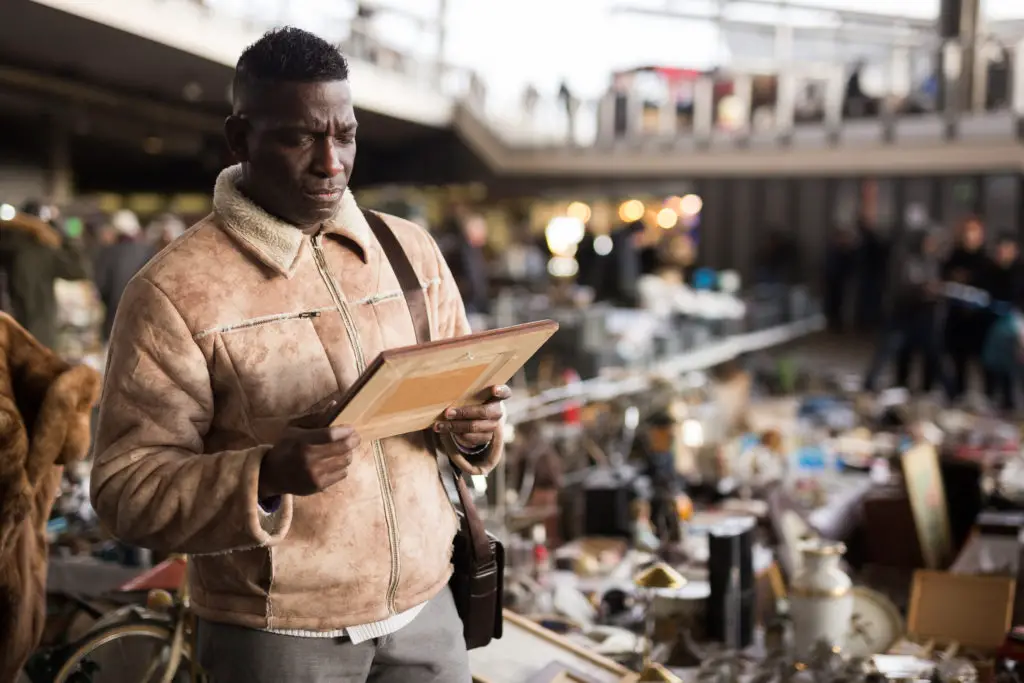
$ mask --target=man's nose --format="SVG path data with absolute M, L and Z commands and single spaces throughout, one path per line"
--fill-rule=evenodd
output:
M 336 144 L 332 137 L 326 137 L 319 142 L 315 156 L 314 163 L 314 171 L 320 176 L 332 178 L 337 176 L 344 172 L 344 166 L 340 158 Z

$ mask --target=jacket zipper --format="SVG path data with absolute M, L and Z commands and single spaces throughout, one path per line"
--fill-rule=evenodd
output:
M 202 338 L 215 333 L 228 333 L 269 324 L 279 323 L 292 320 L 301 319 L 314 319 L 320 317 L 325 309 L 319 309 L 301 312 L 278 314 L 246 320 L 241 322 L 204 330 L 196 334 L 196 339 Z
M 399 541 L 397 519 L 389 474 L 381 442 L 375 439 L 371 444 L 377 473 L 379 486 L 384 503 L 385 519 L 388 536 L 391 567 L 386 603 L 390 616 L 397 613 L 395 602 L 400 573 Z M 312 237 L 314 260 L 334 302 L 338 309 L 354 352 L 358 373 L 362 374 L 367 367 L 357 328 L 352 318 L 346 303 L 330 271 L 322 249 L 322 239 L 323 235 L 322 230 Z

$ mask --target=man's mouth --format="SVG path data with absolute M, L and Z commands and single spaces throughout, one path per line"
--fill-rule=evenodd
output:
M 341 197 L 342 190 L 338 188 L 323 188 L 321 189 L 311 189 L 305 190 L 305 194 L 316 201 L 325 202 L 330 202 L 335 201 Z

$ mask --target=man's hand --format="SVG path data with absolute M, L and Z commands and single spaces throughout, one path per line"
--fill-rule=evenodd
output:
M 449 432 L 457 444 L 469 449 L 473 449 L 488 445 L 493 439 L 495 434 L 501 427 L 501 422 L 504 412 L 502 403 L 512 395 L 508 386 L 501 385 L 490 388 L 490 396 L 484 404 L 447 409 L 444 415 L 444 420 L 435 423 L 435 432 Z
M 281 439 L 264 457 L 259 474 L 259 499 L 263 500 L 285 494 L 304 496 L 318 493 L 345 478 L 354 453 L 360 444 L 360 437 L 352 427 L 341 426 L 318 429 L 307 429 L 291 424 Z

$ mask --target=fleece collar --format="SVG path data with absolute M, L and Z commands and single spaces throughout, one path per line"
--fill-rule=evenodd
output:
M 238 185 L 242 172 L 240 164 L 224 169 L 218 177 L 214 192 L 213 206 L 224 227 L 258 258 L 279 273 L 287 277 L 292 275 L 308 237 L 299 229 L 269 214 L 240 192 Z M 353 241 L 360 249 L 365 260 L 368 255 L 372 241 L 370 228 L 350 191 L 346 188 L 338 211 L 335 216 L 324 223 L 324 232 L 344 236 Z

